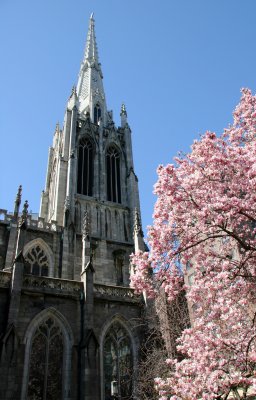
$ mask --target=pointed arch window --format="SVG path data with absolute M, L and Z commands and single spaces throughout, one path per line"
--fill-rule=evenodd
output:
M 123 327 L 119 322 L 115 322 L 110 328 L 107 333 L 104 342 L 103 354 L 104 364 L 104 377 L 105 399 L 110 398 L 115 398 L 119 400 L 127 400 L 131 398 L 132 394 L 132 370 L 133 372 L 131 342 L 127 333 Z
M 108 149 L 106 157 L 107 165 L 107 200 L 118 203 L 121 203 L 121 193 L 120 170 L 120 154 L 116 148 L 116 147 L 112 146 Z
M 99 123 L 101 116 L 101 109 L 99 104 L 96 104 L 94 108 L 94 122 L 95 124 L 99 124 Z
M 92 196 L 93 190 L 93 148 L 92 144 L 90 140 L 86 138 L 82 138 L 79 143 L 78 150 L 78 164 L 77 187 L 77 193 L 85 195 Z
M 48 276 L 49 272 L 49 261 L 47 256 L 44 251 L 39 245 L 36 245 L 30 249 L 25 256 L 25 272 L 26 274 L 30 274 L 38 276 Z
M 53 318 L 49 317 L 39 325 L 34 334 L 32 340 L 30 356 L 28 382 L 26 400 L 53 400 L 62 398 L 62 385 L 63 363 L 63 339 L 61 329 L 55 322 Z

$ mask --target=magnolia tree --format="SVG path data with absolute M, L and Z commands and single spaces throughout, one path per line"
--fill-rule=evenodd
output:
M 137 267 L 131 283 L 138 292 L 146 292 L 149 297 L 154 297 L 162 286 L 170 302 L 182 292 L 186 292 L 187 299 L 193 312 L 192 328 L 185 329 L 177 342 L 177 349 L 182 356 L 177 359 L 166 359 L 170 371 L 163 377 L 156 377 L 155 383 L 161 399 L 185 400 L 238 398 L 243 399 L 256 392 L 256 237 L 256 97 L 247 89 L 243 89 L 241 100 L 234 113 L 234 124 L 229 126 L 219 138 L 215 133 L 208 132 L 193 144 L 191 153 L 175 159 L 175 165 L 159 166 L 158 171 L 158 181 L 155 187 L 155 192 L 158 197 L 154 212 L 154 224 L 149 229 L 148 240 L 150 247 L 150 253 L 138 253 L 133 256 L 133 264 Z M 192 286 L 185 285 L 184 271 L 189 262 L 194 272 L 194 282 Z

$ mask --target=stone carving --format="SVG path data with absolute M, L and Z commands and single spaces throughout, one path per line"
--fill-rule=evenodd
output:
M 116 297 L 122 299 L 130 299 L 139 301 L 140 297 L 136 295 L 135 294 L 133 288 L 115 286 L 111 286 L 98 284 L 94 284 L 94 292 L 96 296 L 99 295 L 107 296 L 112 297 Z
M 31 219 L 31 215 L 28 215 L 27 220 L 27 226 L 33 228 L 41 229 L 49 231 L 55 231 L 55 233 L 58 229 L 57 222 L 52 220 L 50 223 L 46 222 L 45 222 L 44 218 L 40 218 L 40 217 L 36 220 Z
M 23 280 L 23 288 L 49 290 L 54 290 L 55 292 L 59 290 L 61 293 L 66 292 L 70 294 L 72 294 L 79 295 L 83 287 L 83 286 L 82 282 L 76 281 L 72 281 L 54 278 L 40 277 L 25 275 L 24 279 Z

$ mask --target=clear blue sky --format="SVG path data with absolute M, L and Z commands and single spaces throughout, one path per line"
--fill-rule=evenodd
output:
M 44 187 L 48 152 L 56 122 L 62 123 L 67 99 L 77 78 L 86 38 L 89 16 L 93 10 L 95 14 L 97 43 L 104 76 L 104 84 L 108 107 L 114 111 L 114 119 L 118 125 L 120 106 L 123 100 L 127 107 L 128 119 L 133 132 L 133 143 L 135 166 L 139 181 L 143 222 L 144 227 L 150 223 L 155 199 L 151 192 L 156 179 L 155 171 L 159 163 L 170 163 L 179 150 L 187 152 L 192 141 L 207 129 L 219 132 L 232 121 L 232 111 L 240 99 L 240 87 L 250 87 L 255 94 L 256 88 L 256 0 L 131 0 L 127 1 L 113 0 L 22 0 L 0 0 L 0 26 L 1 48 L 0 79 L 1 85 L 0 130 L 1 134 L 0 181 L 0 207 L 11 211 L 18 185 L 23 184 L 23 200 L 28 199 L 32 212 L 38 212 L 41 191 Z

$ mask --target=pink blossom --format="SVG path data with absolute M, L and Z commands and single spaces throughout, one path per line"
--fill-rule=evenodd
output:
M 154 211 L 154 224 L 149 228 L 148 241 L 151 249 L 149 253 L 140 253 L 133 255 L 132 262 L 137 270 L 131 281 L 137 292 L 145 292 L 152 298 L 162 286 L 171 302 L 181 291 L 186 291 L 188 302 L 193 310 L 193 323 L 190 329 L 186 329 L 178 340 L 178 350 L 184 357 L 181 361 L 168 359 L 167 364 L 170 369 L 169 376 L 154 380 L 161 400 L 196 400 L 200 399 L 211 400 L 232 392 L 233 388 L 242 388 L 245 392 L 250 387 L 256 388 L 256 308 L 255 304 L 256 282 L 256 104 L 256 97 L 247 89 L 243 89 L 241 100 L 234 112 L 234 123 L 218 138 L 214 132 L 209 132 L 193 143 L 190 154 L 175 159 L 175 165 L 159 166 L 158 171 L 158 181 L 155 186 L 155 193 L 158 197 Z M 184 274 L 188 261 L 193 265 L 194 281 L 192 286 L 185 283 Z

